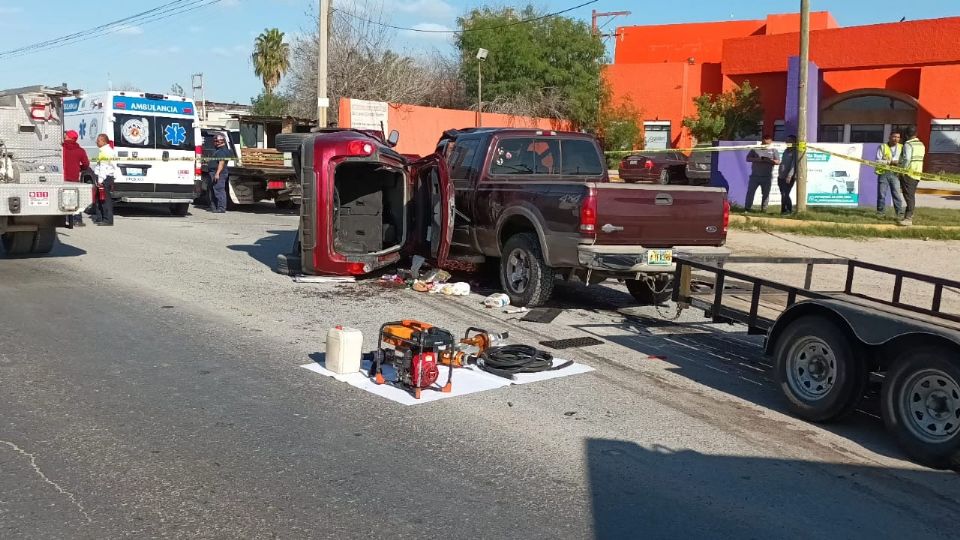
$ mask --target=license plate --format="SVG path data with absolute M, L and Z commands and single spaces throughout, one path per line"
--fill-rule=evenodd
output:
M 28 193 L 28 206 L 35 207 L 46 207 L 50 205 L 50 191 L 32 191 Z
M 131 177 L 143 177 L 144 175 L 144 170 L 142 169 L 127 169 L 126 176 Z
M 629 165 L 637 165 L 638 161 L 636 160 L 629 160 Z
M 655 266 L 668 266 L 672 264 L 672 250 L 668 249 L 655 249 L 647 251 L 647 264 Z

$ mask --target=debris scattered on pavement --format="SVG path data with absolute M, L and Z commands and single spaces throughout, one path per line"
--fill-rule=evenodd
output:
M 498 308 L 505 307 L 510 305 L 510 297 L 503 293 L 495 293 L 486 297 L 483 302 L 486 308 Z
M 517 308 L 512 308 L 504 310 L 504 313 L 509 314 L 515 314 L 526 313 L 530 310 L 529 309 L 525 307 L 521 307 Z

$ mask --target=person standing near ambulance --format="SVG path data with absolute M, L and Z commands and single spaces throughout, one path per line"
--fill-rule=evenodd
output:
M 99 134 L 96 141 L 99 151 L 95 161 L 94 171 L 96 175 L 97 190 L 95 198 L 95 213 L 94 220 L 98 226 L 113 226 L 114 222 L 112 194 L 116 170 L 116 153 L 111 145 L 107 134 Z
M 210 211 L 216 213 L 226 213 L 227 184 L 228 180 L 227 167 L 227 162 L 232 156 L 230 151 L 226 146 L 226 138 L 218 132 L 214 137 L 215 150 L 212 157 L 213 161 L 209 164 L 209 172 L 211 179 L 211 200 Z
M 64 141 L 62 144 L 62 154 L 64 181 L 69 182 L 80 182 L 82 171 L 90 168 L 90 163 L 89 158 L 85 150 L 78 145 L 79 134 L 73 130 L 68 130 L 64 135 Z M 70 223 L 74 226 L 80 227 L 84 226 L 81 212 L 76 215 L 70 217 Z
M 905 174 L 900 175 L 900 183 L 905 201 L 904 215 L 898 224 L 902 226 L 911 226 L 916 202 L 916 192 L 923 170 L 924 159 L 926 150 L 925 145 L 916 137 L 916 130 L 913 126 L 906 128 L 904 135 L 907 140 L 904 144 L 899 161 L 899 166 L 909 171 Z

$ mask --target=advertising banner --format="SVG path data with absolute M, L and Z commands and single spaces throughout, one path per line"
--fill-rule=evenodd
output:
M 811 206 L 857 206 L 859 201 L 860 163 L 822 152 L 811 151 L 807 151 L 807 204 Z M 863 145 L 859 143 L 818 143 L 817 146 L 834 153 L 861 158 L 863 153 Z M 779 168 L 775 166 L 769 201 L 771 207 L 780 206 L 781 198 L 777 183 Z M 777 142 L 771 145 L 782 157 L 787 145 L 783 143 Z M 762 195 L 759 189 L 754 198 L 754 207 L 760 207 Z M 796 184 L 791 191 L 791 198 L 796 203 Z M 753 144 L 760 144 L 756 140 Z

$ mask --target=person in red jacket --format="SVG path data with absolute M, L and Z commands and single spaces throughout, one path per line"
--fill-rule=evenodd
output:
M 62 145 L 63 171 L 65 181 L 70 182 L 80 182 L 82 171 L 90 168 L 90 162 L 87 153 L 77 142 L 79 135 L 75 130 L 69 130 L 64 135 L 64 141 Z M 72 224 L 76 226 L 84 226 L 82 219 L 82 213 L 71 217 Z

